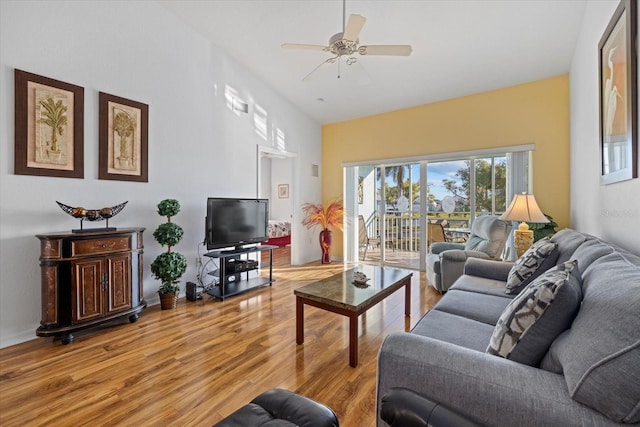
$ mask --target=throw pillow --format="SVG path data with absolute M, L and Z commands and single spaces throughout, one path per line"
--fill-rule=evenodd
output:
M 509 273 L 507 280 L 505 293 L 513 295 L 519 293 L 527 285 L 537 277 L 556 264 L 559 253 L 557 247 L 557 243 L 549 241 L 549 237 L 545 237 L 532 245 L 516 262 Z
M 579 309 L 582 299 L 582 292 L 576 260 L 559 265 L 549 270 L 530 283 L 522 292 L 511 301 L 500 317 L 496 325 L 486 352 L 501 357 L 532 366 L 537 366 L 555 339 L 565 330 L 569 328 Z

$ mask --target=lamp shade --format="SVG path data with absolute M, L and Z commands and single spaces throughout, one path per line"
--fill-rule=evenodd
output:
M 536 223 L 548 223 L 549 221 L 540 209 L 535 199 L 534 195 L 525 193 L 515 195 L 511 203 L 505 212 L 505 213 L 500 216 L 500 219 L 508 221 L 518 221 Z

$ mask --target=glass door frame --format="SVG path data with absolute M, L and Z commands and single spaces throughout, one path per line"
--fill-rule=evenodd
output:
M 390 166 L 405 166 L 410 167 L 415 164 L 419 164 L 419 205 L 418 232 L 417 236 L 410 235 L 419 239 L 418 270 L 426 271 L 426 230 L 427 216 L 426 161 L 415 161 L 408 163 L 389 162 L 375 165 L 366 165 L 374 168 L 372 173 L 376 174 L 376 169 L 380 169 L 381 187 L 377 187 L 377 178 L 374 187 L 376 195 L 374 199 L 375 206 L 374 212 L 378 219 L 379 224 L 380 260 L 380 265 L 389 265 L 387 260 L 388 246 L 386 212 L 386 189 L 384 183 L 386 176 L 386 168 Z M 359 172 L 358 167 L 363 165 L 351 167 L 345 167 L 343 177 L 345 198 L 344 202 L 345 210 L 345 238 L 343 244 L 344 248 L 345 260 L 353 262 L 360 260 L 358 220 L 358 206 L 356 201 L 358 196 L 358 180 Z M 416 269 L 416 265 L 399 265 L 395 263 L 396 267 Z M 409 224 L 413 227 L 413 221 Z M 410 186 L 413 184 L 410 179 Z M 410 213 L 415 212 L 409 209 Z
M 503 155 L 506 153 L 508 167 L 506 187 L 507 191 L 507 205 L 515 194 L 524 191 L 533 192 L 532 176 L 532 163 L 531 154 L 535 149 L 535 144 L 502 147 L 491 149 L 404 158 L 365 161 L 357 162 L 343 162 L 342 166 L 344 171 L 343 190 L 345 205 L 345 238 L 343 242 L 345 261 L 359 262 L 357 205 L 358 185 L 357 167 L 381 167 L 381 177 L 385 176 L 385 166 L 398 165 L 420 164 L 420 188 L 419 243 L 420 271 L 426 271 L 427 213 L 427 163 L 466 159 L 471 160 L 470 187 L 474 189 L 474 195 L 470 202 L 470 215 L 475 218 L 475 164 L 474 159 Z M 380 238 L 381 264 L 385 266 L 386 254 L 386 229 L 385 221 L 381 221 L 380 230 Z M 386 210 L 384 185 L 382 185 L 381 194 L 381 203 L 375 209 L 379 217 L 383 218 Z

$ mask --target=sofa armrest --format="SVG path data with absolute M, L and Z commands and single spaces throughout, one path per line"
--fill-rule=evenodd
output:
M 564 376 L 502 358 L 426 337 L 408 333 L 393 333 L 386 337 L 379 352 L 377 378 L 377 426 L 386 426 L 380 416 L 381 398 L 395 387 L 407 388 L 435 402 L 440 403 L 470 420 L 483 425 L 520 425 L 524 422 L 532 426 L 567 425 L 619 425 L 599 413 L 572 400 Z
M 473 276 L 502 281 L 506 282 L 510 271 L 514 264 L 514 262 L 492 260 L 476 258 L 469 258 L 464 265 L 464 274 Z
M 465 263 L 467 259 L 476 257 L 478 258 L 489 259 L 488 255 L 482 252 L 465 250 L 449 250 L 440 253 L 440 269 L 442 290 L 445 291 L 463 274 Z
M 444 242 L 435 242 L 430 245 L 429 252 L 433 254 L 438 254 L 450 250 L 463 250 L 465 246 L 460 243 Z
M 478 425 L 444 406 L 427 399 L 411 390 L 403 388 L 392 388 L 389 393 L 385 394 L 382 398 L 381 411 L 381 418 L 391 427 L 478 427 Z

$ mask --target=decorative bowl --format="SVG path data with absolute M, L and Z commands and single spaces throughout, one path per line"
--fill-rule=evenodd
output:
M 107 207 L 100 209 L 92 209 L 90 210 L 83 207 L 72 207 L 57 201 L 56 202 L 62 210 L 72 216 L 81 220 L 96 221 L 101 221 L 112 217 L 119 213 L 125 206 L 128 202 L 127 201 L 112 207 Z
M 360 272 L 354 272 L 353 277 L 353 284 L 358 287 L 365 287 L 369 286 L 367 283 L 368 280 L 370 280 L 364 273 Z
M 93 222 L 106 220 L 106 226 L 103 230 L 117 230 L 114 228 L 109 228 L 109 219 L 113 217 L 123 210 L 128 202 L 127 201 L 111 207 L 104 207 L 100 209 L 87 209 L 81 206 L 75 207 L 70 206 L 57 201 L 56 202 L 63 211 L 75 218 L 80 220 L 80 229 L 75 229 L 71 232 L 77 233 L 85 231 L 90 231 L 93 229 L 84 229 L 83 224 L 85 220 Z

